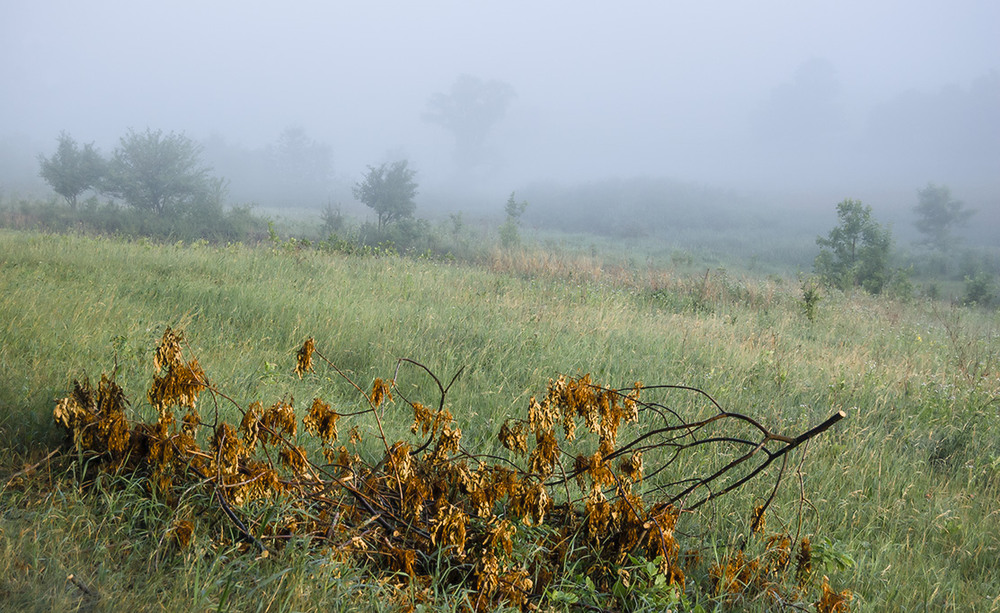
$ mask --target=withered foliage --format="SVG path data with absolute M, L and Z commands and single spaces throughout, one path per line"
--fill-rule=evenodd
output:
M 53 413 L 55 421 L 72 433 L 74 443 L 79 447 L 101 453 L 107 453 L 109 459 L 116 467 L 124 458 L 124 454 L 130 445 L 131 431 L 125 412 L 127 404 L 123 391 L 117 384 L 103 374 L 98 389 L 94 390 L 88 380 L 74 381 L 72 394 L 58 401 Z
M 849 609 L 849 604 L 853 596 L 850 590 L 844 590 L 840 592 L 833 591 L 830 586 L 828 577 L 824 576 L 822 581 L 821 590 L 822 593 L 820 599 L 814 605 L 818 613 L 846 613 Z
M 301 420 L 306 431 L 317 436 L 326 444 L 330 444 L 338 438 L 337 423 L 340 416 L 329 404 L 324 402 L 319 398 L 315 398 L 311 407 L 307 415 Z
M 166 411 L 173 406 L 182 406 L 194 409 L 199 395 L 207 388 L 208 382 L 196 359 L 188 363 L 183 360 L 180 345 L 183 339 L 182 335 L 167 328 L 154 357 L 154 366 L 156 373 L 147 395 L 150 404 L 162 412 Z M 164 370 L 167 372 L 161 377 L 157 374 Z
M 295 373 L 301 378 L 305 374 L 309 372 L 313 372 L 313 367 L 312 358 L 315 347 L 314 339 L 310 336 L 304 343 L 297 354 L 297 361 L 295 369 Z
M 697 548 L 681 553 L 677 528 L 685 513 L 746 483 L 779 459 L 775 489 L 784 470 L 784 455 L 837 422 L 843 413 L 794 438 L 773 433 L 748 416 L 725 411 L 701 390 L 679 386 L 644 387 L 638 382 L 623 391 L 595 384 L 588 376 L 550 379 L 544 397 L 529 399 L 525 419 L 508 419 L 496 435 L 507 457 L 475 453 L 463 446 L 462 431 L 445 402 L 447 386 L 421 364 L 401 359 L 392 380 L 375 379 L 368 394 L 321 354 L 310 337 L 298 351 L 294 373 L 301 378 L 314 371 L 316 361 L 325 363 L 363 396 L 368 408 L 359 412 L 339 411 L 318 397 L 297 412 L 293 398 L 240 406 L 211 385 L 196 360 L 184 361 L 181 334 L 167 329 L 155 354 L 152 382 L 146 397 L 158 416 L 154 423 L 129 423 L 124 392 L 105 375 L 95 391 L 86 379 L 56 404 L 53 415 L 81 451 L 103 459 L 112 470 L 134 470 L 170 502 L 199 483 L 209 488 L 236 535 L 263 552 L 279 548 L 292 536 L 307 538 L 344 559 L 410 582 L 412 593 L 423 593 L 433 579 L 469 586 L 474 610 L 487 611 L 502 605 L 535 609 L 572 567 L 612 600 L 622 596 L 611 589 L 615 583 L 638 587 L 646 580 L 626 568 L 644 559 L 656 570 L 647 582 L 688 590 L 691 582 L 685 577 L 703 564 Z M 765 593 L 782 600 L 806 598 L 811 570 L 808 538 L 801 541 L 793 569 L 791 536 L 778 534 L 761 541 L 764 553 L 754 557 L 738 548 L 707 569 L 708 588 L 724 600 Z M 673 408 L 639 398 L 650 390 L 701 394 L 714 409 L 709 416 L 685 421 Z M 407 399 L 395 384 L 402 366 L 417 368 L 433 380 L 441 395 L 432 406 Z M 725 447 L 727 462 L 707 468 L 704 475 L 670 475 L 667 470 L 684 451 Z M 196 408 L 199 396 L 206 392 L 233 405 L 243 415 L 237 426 L 216 418 L 205 427 Z M 396 441 L 383 430 L 383 416 L 397 408 L 396 398 L 414 415 L 409 434 Z M 825 582 L 816 609 L 845 612 L 849 595 L 834 593 Z M 168 537 L 180 547 L 188 546 L 195 528 L 187 518 L 175 521 Z M 380 452 L 362 447 L 359 421 L 373 419 Z M 767 503 L 754 507 L 748 532 L 763 536 Z M 264 499 L 282 500 L 279 514 L 246 503 Z M 341 419 L 352 420 L 344 443 L 338 430 Z M 178 423 L 174 409 L 186 410 Z
M 811 570 L 800 567 L 796 569 L 797 582 L 789 581 L 789 563 L 792 551 L 791 538 L 788 534 L 775 534 L 765 539 L 763 552 L 753 557 L 742 550 L 737 550 L 709 568 L 709 575 L 712 581 L 713 593 L 730 604 L 762 598 L 773 604 L 786 602 L 793 598 L 803 599 L 809 589 L 806 580 L 811 577 Z M 796 556 L 798 560 L 808 560 L 810 556 L 809 539 L 803 538 Z M 844 612 L 848 611 L 846 599 L 843 608 L 835 610 Z
M 370 399 L 371 404 L 375 407 L 379 407 L 386 401 L 391 401 L 393 400 L 390 383 L 379 378 L 376 378 L 373 383 Z
M 184 549 L 191 543 L 194 537 L 194 524 L 188 520 L 176 520 L 173 524 L 170 530 L 170 535 L 173 541 L 179 548 Z

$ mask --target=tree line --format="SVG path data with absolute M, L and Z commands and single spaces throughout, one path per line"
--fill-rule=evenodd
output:
M 78 209 L 81 196 L 89 191 L 121 200 L 134 209 L 160 215 L 176 214 L 197 207 L 221 207 L 226 194 L 227 180 L 212 175 L 212 169 L 202 161 L 202 146 L 182 134 L 148 129 L 142 132 L 129 129 L 109 158 L 104 158 L 91 142 L 81 146 L 66 131 L 60 134 L 56 151 L 50 156 L 39 155 L 40 176 L 65 200 L 72 210 Z M 414 170 L 410 169 L 406 160 L 368 167 L 368 171 L 354 187 L 354 196 L 376 212 L 379 230 L 384 230 L 391 222 L 413 217 L 417 189 Z
M 890 266 L 890 253 L 893 242 L 890 228 L 879 223 L 874 219 L 872 207 L 854 199 L 845 199 L 837 205 L 839 224 L 826 235 L 817 237 L 816 242 L 821 249 L 814 263 L 814 270 L 827 285 L 844 290 L 859 287 L 873 294 L 881 293 L 890 283 L 894 274 L 899 275 L 901 271 L 893 271 Z M 957 241 L 955 230 L 975 214 L 960 201 L 953 198 L 949 186 L 929 184 L 917 192 L 918 201 L 913 210 L 917 217 L 913 225 L 922 234 L 921 244 L 939 253 L 945 253 L 953 249 Z
M 202 162 L 202 146 L 182 134 L 147 129 L 141 133 L 130 128 L 109 157 L 105 159 L 90 142 L 81 146 L 67 133 L 60 133 L 57 150 L 50 156 L 39 155 L 40 176 L 76 211 L 82 194 L 91 191 L 122 200 L 133 209 L 159 217 L 180 216 L 192 212 L 221 212 L 228 181 L 212 175 L 212 169 Z M 815 239 L 820 251 L 814 262 L 814 271 L 826 286 L 847 290 L 856 286 L 876 295 L 905 273 L 891 268 L 890 257 L 893 241 L 890 228 L 877 222 L 870 206 L 853 199 L 845 199 L 836 206 L 839 224 L 826 235 Z M 390 226 L 414 218 L 418 188 L 416 173 L 405 159 L 370 167 L 353 186 L 353 196 L 374 211 L 377 221 L 374 231 L 377 241 L 386 240 Z M 921 243 L 941 254 L 950 251 L 957 242 L 955 231 L 975 213 L 953 197 L 948 186 L 930 183 L 918 192 L 915 227 L 922 235 Z M 517 202 L 512 194 L 505 208 L 507 219 L 500 231 L 503 247 L 515 247 L 519 242 L 517 227 L 527 202 Z
M 201 146 L 182 134 L 147 129 L 141 133 L 130 128 L 108 159 L 104 158 L 90 142 L 81 146 L 66 132 L 59 134 L 57 151 L 50 157 L 39 156 L 40 176 L 76 211 L 81 194 L 91 191 L 122 200 L 133 208 L 159 214 L 172 213 L 199 206 L 221 206 L 226 190 L 226 180 L 214 176 L 201 159 Z

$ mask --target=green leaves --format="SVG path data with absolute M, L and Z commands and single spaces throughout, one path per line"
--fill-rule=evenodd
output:
M 175 212 L 194 205 L 220 204 L 226 190 L 226 182 L 209 175 L 210 169 L 201 162 L 201 146 L 182 134 L 154 131 L 147 128 L 145 132 L 138 133 L 131 129 L 120 140 L 120 145 L 113 153 L 104 187 L 108 194 L 121 198 L 134 208 L 159 213 Z
M 369 166 L 366 174 L 353 188 L 354 197 L 375 211 L 378 217 L 378 231 L 382 231 L 393 221 L 412 218 L 416 208 L 414 200 L 418 186 L 414 179 L 416 172 L 408 167 L 408 160 L 402 160 L 391 163 L 384 163 L 377 167 Z
M 817 237 L 816 243 L 824 248 L 816 258 L 814 268 L 826 283 L 842 289 L 860 286 L 871 293 L 879 294 L 888 281 L 889 275 L 888 261 L 892 240 L 890 231 L 873 220 L 871 207 L 863 204 L 860 200 L 846 199 L 837 205 L 839 225 L 831 230 L 827 237 Z
M 79 195 L 89 189 L 94 189 L 98 187 L 105 172 L 105 162 L 91 142 L 80 149 L 74 139 L 67 132 L 62 132 L 59 137 L 58 149 L 49 159 L 39 155 L 40 170 L 39 175 L 59 194 L 64 197 L 72 209 L 76 209 Z

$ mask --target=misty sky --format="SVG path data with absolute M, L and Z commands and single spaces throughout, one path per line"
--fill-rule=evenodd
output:
M 462 73 L 508 83 L 516 93 L 503 120 L 489 133 L 490 160 L 482 175 L 509 182 L 549 179 L 568 181 L 643 174 L 722 184 L 761 181 L 767 184 L 883 180 L 915 189 L 928 181 L 996 185 L 1000 174 L 1000 110 L 991 107 L 1000 86 L 1000 1 L 677 2 L 509 1 L 338 2 L 184 1 L 180 2 L 9 0 L 0 7 L 0 138 L 32 147 L 25 159 L 53 150 L 60 130 L 109 152 L 127 128 L 179 131 L 200 140 L 216 135 L 248 149 L 264 147 L 290 125 L 331 146 L 336 174 L 355 179 L 366 165 L 406 156 L 427 181 L 447 182 L 453 170 L 452 140 L 445 130 L 420 119 L 431 94 L 445 92 Z

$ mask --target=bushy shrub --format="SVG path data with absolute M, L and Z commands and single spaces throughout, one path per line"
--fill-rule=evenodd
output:
M 973 305 L 988 307 L 995 303 L 996 299 L 994 293 L 994 285 L 992 276 L 985 271 L 979 271 L 973 276 L 965 278 L 965 295 L 963 299 L 963 304 L 972 306 Z
M 21 202 L 16 219 L 5 220 L 5 225 L 34 228 L 49 232 L 80 232 L 92 234 L 150 238 L 155 240 L 184 241 L 204 240 L 221 243 L 249 240 L 263 231 L 266 221 L 254 214 L 252 205 L 237 206 L 227 209 L 217 204 L 193 205 L 179 209 L 169 216 L 122 205 L 114 201 L 101 202 L 95 197 L 85 201 L 75 210 L 50 202 Z

